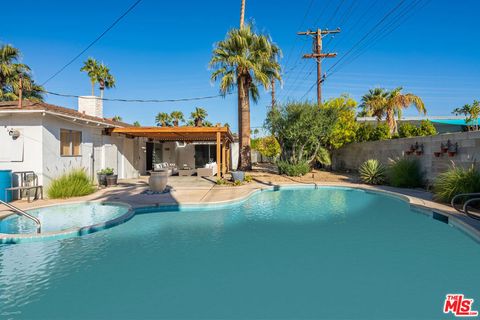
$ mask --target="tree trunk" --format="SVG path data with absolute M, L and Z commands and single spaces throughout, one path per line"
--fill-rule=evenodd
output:
M 92 81 L 91 84 L 91 90 L 92 94 L 90 95 L 95 96 L 94 90 L 95 84 L 96 83 Z
M 390 134 L 392 135 L 395 133 L 396 129 L 396 122 L 394 117 L 394 113 L 392 109 L 388 109 L 390 110 L 387 110 L 386 119 L 386 121 L 390 129 Z
M 239 135 L 240 141 L 239 164 L 239 169 L 243 171 L 251 170 L 251 164 L 250 133 L 250 117 L 249 94 L 249 82 L 246 76 L 240 76 L 238 83 L 238 94 L 239 116 Z
M 240 19 L 240 29 L 242 29 L 244 25 L 244 21 L 245 7 L 245 0 L 241 0 L 241 4 Z

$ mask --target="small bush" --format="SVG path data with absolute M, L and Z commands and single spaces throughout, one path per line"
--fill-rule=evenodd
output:
M 374 129 L 374 127 L 370 124 L 362 124 L 357 127 L 356 137 L 356 141 L 358 142 L 362 142 L 369 141 L 371 140 Z
M 406 122 L 407 123 L 402 123 L 398 128 L 398 134 L 400 138 L 404 138 L 413 137 L 418 135 L 418 128 L 410 123 Z
M 244 178 L 244 180 L 246 183 L 250 183 L 253 179 L 252 176 L 248 175 L 247 174 Z
M 386 178 L 386 169 L 378 160 L 374 159 L 369 159 L 362 164 L 359 169 L 360 177 L 364 183 L 376 185 L 384 183 Z
M 254 146 L 252 146 L 252 149 L 258 150 L 260 154 L 266 157 L 274 158 L 278 156 L 281 152 L 281 148 L 278 142 L 275 137 L 271 136 L 256 139 Z
M 420 164 L 417 160 L 403 158 L 392 162 L 388 170 L 388 178 L 390 185 L 395 187 L 410 188 L 414 188 L 423 186 L 423 173 Z
M 302 176 L 309 172 L 310 170 L 310 166 L 307 162 L 303 162 L 295 164 L 292 164 L 286 161 L 278 161 L 277 163 L 278 169 L 280 174 L 285 174 L 289 176 Z
M 436 135 L 437 133 L 436 129 L 430 120 L 422 120 L 418 129 L 417 130 L 417 135 L 421 136 L 425 136 Z
M 47 191 L 48 197 L 53 199 L 58 198 L 67 198 L 71 197 L 84 196 L 92 193 L 96 190 L 90 179 L 87 175 L 85 171 L 81 169 L 77 169 L 63 175 L 52 181 Z
M 370 137 L 370 140 L 373 141 L 382 140 L 386 140 L 391 138 L 390 134 L 390 130 L 389 126 L 385 123 L 380 123 L 382 124 L 379 124 L 374 128 Z
M 233 186 L 238 186 L 242 185 L 242 181 L 238 180 L 236 180 L 233 182 Z
M 441 174 L 435 179 L 433 189 L 436 199 L 445 202 L 450 202 L 455 195 L 463 193 L 471 193 L 480 192 L 480 172 L 473 167 L 473 166 L 467 169 L 453 166 L 449 170 Z
M 225 185 L 226 183 L 227 182 L 223 179 L 221 178 L 217 179 L 216 180 L 216 184 L 219 185 Z

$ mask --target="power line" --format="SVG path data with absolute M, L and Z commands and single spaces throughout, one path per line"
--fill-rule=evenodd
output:
M 106 34 L 121 20 L 140 3 L 143 0 L 138 0 L 134 3 L 119 17 L 105 30 L 94 40 L 78 54 L 66 64 L 41 84 L 43 86 L 59 74 L 76 60 L 81 56 L 90 48 L 97 42 Z
M 82 96 L 70 94 L 65 94 L 42 90 L 43 93 L 62 97 L 73 98 L 92 99 L 96 99 L 104 101 L 122 102 L 143 103 L 154 103 L 177 102 L 194 101 L 212 99 L 216 98 L 223 97 L 227 95 L 233 94 L 233 92 L 229 92 L 225 94 L 221 94 L 208 96 L 192 97 L 187 98 L 169 99 L 131 99 L 109 98 L 102 98 L 90 96 Z

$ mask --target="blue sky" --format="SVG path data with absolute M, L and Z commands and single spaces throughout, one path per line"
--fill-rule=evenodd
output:
M 377 86 L 389 88 L 403 86 L 406 91 L 420 95 L 424 100 L 430 115 L 450 115 L 452 109 L 480 98 L 480 35 L 478 23 L 479 1 L 473 0 L 452 1 L 442 0 L 404 0 L 401 6 L 367 38 L 365 50 L 345 57 L 337 64 L 338 70 L 328 76 L 323 88 L 324 98 L 331 98 L 347 92 L 358 100 L 370 88 Z M 117 87 L 105 93 L 110 98 L 170 99 L 218 94 L 218 85 L 210 82 L 209 60 L 214 42 L 223 39 L 227 30 L 238 25 L 240 0 L 180 1 L 165 1 L 143 0 L 138 6 L 83 56 L 46 85 L 48 91 L 81 95 L 90 93 L 89 78 L 78 70 L 89 55 L 103 61 L 110 67 L 117 80 Z M 295 32 L 309 28 L 342 28 L 342 32 L 333 38 L 324 38 L 324 49 L 338 52 L 338 57 L 324 61 L 323 71 L 328 70 L 390 10 L 402 0 L 321 0 L 273 1 L 247 0 L 246 18 L 253 19 L 258 30 L 269 34 L 282 49 L 285 71 L 283 87 L 278 89 L 278 100 L 306 98 L 315 99 L 315 88 L 308 92 L 315 80 L 314 61 L 300 59 L 301 54 L 311 51 L 311 41 L 306 37 L 297 36 Z M 37 1 L 29 0 L 9 4 L 9 12 L 22 12 L 2 17 L 0 43 L 9 43 L 22 50 L 24 62 L 32 67 L 36 81 L 42 83 L 86 46 L 131 5 L 134 1 Z M 197 106 L 207 108 L 210 122 L 229 122 L 236 131 L 236 94 L 228 97 L 201 101 L 153 104 L 105 102 L 105 116 L 121 115 L 128 122 L 138 121 L 143 125 L 154 125 L 154 115 L 161 111 L 182 110 L 186 115 Z M 270 101 L 270 93 L 262 90 L 262 98 L 257 105 L 252 104 L 252 127 L 261 127 Z M 46 102 L 76 108 L 76 99 L 47 96 Z M 415 115 L 415 110 L 409 110 L 405 115 Z M 415 4 L 414 10 L 403 12 Z

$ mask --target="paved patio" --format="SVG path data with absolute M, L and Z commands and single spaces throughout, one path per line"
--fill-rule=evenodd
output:
M 277 186 L 296 185 L 339 186 L 358 188 L 376 191 L 384 191 L 407 196 L 411 203 L 420 207 L 444 213 L 459 220 L 460 222 L 477 230 L 480 236 L 480 222 L 459 213 L 447 205 L 434 202 L 431 193 L 421 189 L 404 189 L 385 186 L 373 186 L 360 183 L 355 175 L 347 173 L 343 174 L 321 171 L 315 171 L 302 177 L 291 177 L 281 176 L 263 169 L 253 171 L 249 173 L 254 180 L 241 186 L 221 185 L 216 185 L 216 177 L 206 178 L 193 176 L 189 177 L 183 177 L 175 176 L 169 177 L 167 192 L 160 194 L 153 194 L 148 191 L 148 176 L 130 180 L 121 180 L 118 186 L 101 189 L 89 196 L 66 199 L 51 199 L 39 200 L 29 203 L 25 200 L 15 201 L 11 203 L 22 209 L 29 209 L 38 207 L 65 203 L 89 201 L 118 201 L 128 203 L 134 208 L 177 205 L 203 205 L 224 203 L 244 199 L 255 191 L 270 188 Z M 3 208 L 0 212 L 0 217 L 10 214 Z

